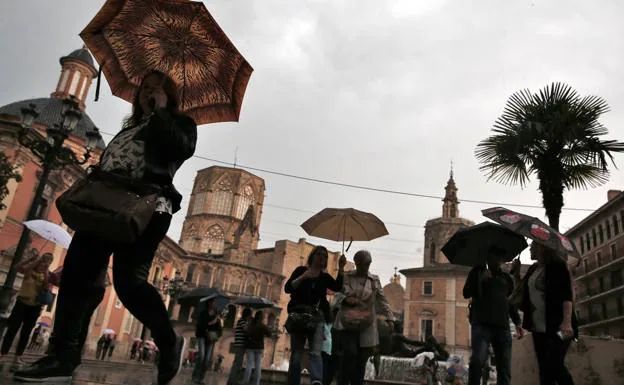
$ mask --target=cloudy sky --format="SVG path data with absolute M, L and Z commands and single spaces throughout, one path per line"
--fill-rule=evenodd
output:
M 255 70 L 247 88 L 240 122 L 201 126 L 196 155 L 231 163 L 237 148 L 238 165 L 318 179 L 433 196 L 439 198 L 424 198 L 342 187 L 253 171 L 266 180 L 267 189 L 261 231 L 261 247 L 270 247 L 276 240 L 306 237 L 298 225 L 323 207 L 353 207 L 375 213 L 387 223 L 390 236 L 367 244 L 355 244 L 373 251 L 375 272 L 386 282 L 396 266 L 400 269 L 422 265 L 424 221 L 441 215 L 441 198 L 453 160 L 460 199 L 535 206 L 521 211 L 543 218 L 535 183 L 523 189 L 486 182 L 472 153 L 479 140 L 486 137 L 510 94 L 524 87 L 534 91 L 553 81 L 565 81 L 582 93 L 603 96 L 613 109 L 601 120 L 610 130 L 610 138 L 624 138 L 624 75 L 621 68 L 624 55 L 624 2 L 604 0 L 591 2 L 575 0 L 454 1 L 434 0 L 213 0 L 204 2 L 212 14 Z M 78 34 L 96 13 L 103 1 L 21 1 L 0 1 L 0 106 L 21 99 L 49 96 L 59 79 L 59 57 L 83 45 Z M 100 102 L 89 102 L 87 111 L 101 131 L 114 134 L 131 106 L 113 96 L 104 82 Z M 566 193 L 567 208 L 594 209 L 605 202 L 608 188 L 624 188 L 624 171 L 614 170 L 609 184 L 595 190 Z M 216 163 L 196 158 L 186 163 L 174 181 L 185 195 L 185 207 L 196 171 Z M 493 205 L 462 202 L 461 215 L 480 223 L 480 210 Z M 570 227 L 587 215 L 588 211 L 565 210 L 562 216 L 562 230 Z M 169 235 L 177 241 L 186 210 L 176 214 Z M 624 168 L 624 156 L 616 157 L 617 164 Z M 337 243 L 321 242 L 336 249 Z

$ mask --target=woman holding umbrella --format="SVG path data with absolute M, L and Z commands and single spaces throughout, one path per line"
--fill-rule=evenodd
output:
M 222 325 L 217 308 L 216 301 L 219 295 L 213 295 L 203 302 L 198 314 L 195 334 L 197 341 L 198 354 L 196 363 L 192 375 L 192 381 L 196 384 L 203 384 L 206 370 L 208 370 L 212 357 L 215 344 L 220 337 L 222 332 Z
M 324 331 L 324 320 L 329 317 L 330 307 L 326 297 L 328 288 L 335 292 L 341 291 L 343 284 L 343 275 L 346 259 L 344 255 L 340 257 L 338 274 L 336 280 L 326 272 L 328 260 L 328 250 L 322 246 L 316 246 L 309 255 L 306 266 L 297 267 L 285 284 L 285 293 L 292 295 L 287 307 L 289 315 L 285 325 L 291 337 L 291 353 L 288 374 L 288 385 L 300 385 L 301 376 L 301 359 L 307 341 L 309 345 L 310 365 L 310 378 L 313 385 L 320 385 L 323 381 L 323 367 L 321 353 Z
M 571 278 L 565 262 L 554 250 L 533 241 L 531 245 L 531 259 L 538 261 L 530 267 L 523 280 L 524 290 L 520 308 L 523 312 L 523 327 L 532 332 L 533 343 L 537 360 L 541 385 L 573 385 L 573 381 L 564 361 L 569 346 L 572 339 L 578 336 L 577 322 L 573 309 L 573 294 Z
M 23 274 L 23 280 L 15 304 L 7 321 L 7 329 L 0 350 L 0 355 L 5 356 L 9 351 L 17 333 L 20 329 L 20 334 L 14 358 L 13 367 L 16 368 L 23 364 L 22 357 L 28 343 L 30 335 L 38 319 L 42 309 L 43 302 L 42 293 L 47 292 L 48 286 L 49 267 L 53 259 L 52 253 L 45 253 L 40 256 L 35 255 L 35 257 L 18 263 L 17 267 L 17 271 Z
M 121 245 L 107 240 L 96 233 L 77 230 L 66 255 L 56 309 L 54 327 L 51 339 L 55 351 L 15 374 L 14 379 L 31 382 L 60 381 L 69 380 L 80 361 L 81 346 L 80 333 L 84 321 L 92 316 L 92 299 L 101 291 L 93 284 L 108 266 L 110 254 L 114 255 L 113 269 L 115 290 L 125 307 L 144 325 L 150 330 L 162 354 L 158 366 L 158 385 L 167 385 L 177 375 L 181 367 L 185 345 L 184 337 L 176 335 L 160 293 L 146 279 L 158 245 L 167 233 L 173 214 L 180 209 L 181 196 L 173 186 L 173 177 L 182 164 L 194 154 L 197 136 L 196 125 L 193 120 L 178 111 L 178 92 L 174 80 L 162 73 L 153 70 L 144 76 L 135 94 L 132 114 L 125 122 L 121 131 L 110 142 L 101 157 L 99 166 L 92 174 L 98 180 L 103 179 L 121 189 L 132 191 L 130 184 L 158 188 L 157 204 L 145 229 L 133 243 Z

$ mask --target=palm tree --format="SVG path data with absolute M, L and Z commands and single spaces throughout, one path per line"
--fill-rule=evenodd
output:
M 475 154 L 489 180 L 494 180 L 507 184 L 519 184 L 522 188 L 528 183 L 530 175 L 535 174 L 538 180 L 543 203 L 549 223 L 553 228 L 558 229 L 561 211 L 564 205 L 563 192 L 567 190 L 600 186 L 609 180 L 609 163 L 616 167 L 612 154 L 624 152 L 624 143 L 613 140 L 600 140 L 609 131 L 597 120 L 610 109 L 605 100 L 596 96 L 588 96 L 582 97 L 568 85 L 560 83 L 554 83 L 533 94 L 528 90 L 522 90 L 513 94 L 509 99 L 501 116 L 495 121 L 491 136 L 481 141 L 477 146 Z

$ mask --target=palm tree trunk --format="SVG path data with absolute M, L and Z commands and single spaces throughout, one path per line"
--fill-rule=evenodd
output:
M 555 230 L 559 231 L 560 216 L 564 205 L 564 201 L 563 194 L 564 190 L 563 183 L 558 181 L 552 181 L 556 178 L 545 178 L 540 180 L 539 190 L 542 192 L 542 201 L 544 209 L 545 209 L 549 224 Z

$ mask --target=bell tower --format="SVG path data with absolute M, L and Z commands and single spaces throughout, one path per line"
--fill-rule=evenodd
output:
M 91 84 L 97 73 L 92 56 L 84 45 L 83 47 L 74 51 L 67 55 L 60 58 L 61 70 L 61 74 L 56 89 L 51 95 L 51 97 L 60 99 L 75 98 L 78 102 L 80 110 L 84 110 L 86 106 L 85 102 Z

